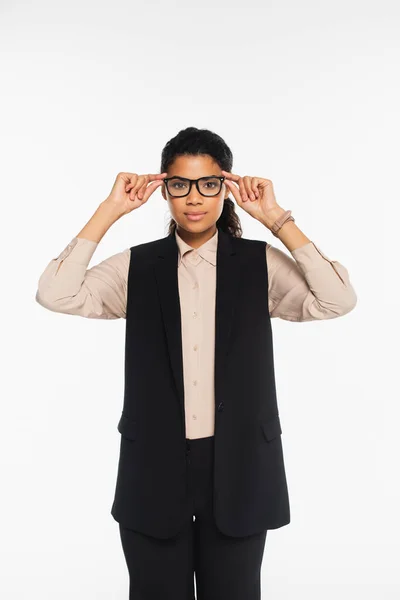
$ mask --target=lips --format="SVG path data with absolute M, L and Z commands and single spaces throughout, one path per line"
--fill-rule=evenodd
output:
M 186 216 L 188 220 L 194 221 L 198 221 L 199 220 L 205 216 L 206 212 L 193 212 L 191 213 L 185 213 Z

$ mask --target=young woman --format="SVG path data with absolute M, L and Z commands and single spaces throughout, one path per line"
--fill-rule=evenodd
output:
M 212 131 L 191 127 L 179 132 L 163 149 L 160 174 L 119 173 L 109 196 L 99 206 L 92 218 L 56 259 L 52 259 L 40 277 L 36 299 L 42 306 L 57 312 L 105 319 L 126 318 L 124 403 L 118 426 L 121 440 L 116 489 L 111 513 L 119 525 L 122 545 L 130 577 L 130 600 L 192 600 L 195 586 L 198 600 L 255 600 L 260 598 L 260 572 L 267 530 L 281 527 L 291 522 L 281 434 L 282 430 L 275 389 L 271 317 L 300 322 L 334 318 L 352 311 L 357 299 L 345 266 L 328 258 L 296 225 L 291 213 L 277 204 L 271 179 L 232 174 L 232 153 L 222 138 Z M 89 269 L 88 264 L 100 240 L 115 221 L 146 203 L 159 186 L 172 216 L 167 236 L 128 248 Z M 293 257 L 264 241 L 244 239 L 234 202 L 279 238 Z

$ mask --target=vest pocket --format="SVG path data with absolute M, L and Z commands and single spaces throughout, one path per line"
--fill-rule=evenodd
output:
M 261 427 L 265 438 L 268 442 L 274 439 L 278 436 L 282 434 L 282 430 L 279 415 L 275 415 L 275 416 L 261 423 Z
M 136 436 L 137 426 L 137 422 L 123 414 L 122 414 L 117 427 L 118 431 L 120 432 L 122 436 L 131 440 L 135 440 Z

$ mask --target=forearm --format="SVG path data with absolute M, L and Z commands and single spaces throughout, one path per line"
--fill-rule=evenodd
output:
M 112 204 L 106 201 L 103 201 L 90 219 L 80 232 L 75 236 L 99 243 L 100 241 L 108 230 L 120 217 L 115 208 Z
M 277 236 L 292 254 L 293 258 L 272 245 L 267 252 L 267 262 L 270 269 L 271 277 L 269 281 L 273 292 L 270 296 L 270 315 L 291 321 L 307 321 L 319 319 L 329 319 L 341 316 L 353 309 L 357 302 L 357 297 L 350 281 L 348 271 L 341 263 L 329 259 L 296 225 L 293 221 L 287 221 L 278 232 Z M 279 206 L 271 209 L 260 220 L 270 231 L 277 218 L 286 211 Z
M 311 241 L 297 226 L 293 221 L 287 221 L 277 233 L 277 236 L 290 252 L 303 246 Z M 285 211 L 285 209 L 279 207 L 273 209 L 267 213 L 267 215 L 262 222 L 269 230 L 277 218 L 281 216 Z

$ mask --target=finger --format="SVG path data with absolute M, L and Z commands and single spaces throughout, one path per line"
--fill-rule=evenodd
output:
M 129 192 L 136 184 L 137 183 L 140 176 L 137 174 L 128 174 L 129 176 L 129 180 L 126 185 L 125 188 L 126 192 Z
M 222 170 L 222 174 L 227 178 L 236 182 L 238 182 L 240 178 L 240 176 L 226 171 Z
M 165 172 L 166 173 L 156 174 L 150 174 L 146 176 L 146 180 L 140 190 L 138 196 L 141 200 L 144 195 L 149 181 L 155 181 L 161 184 L 163 183 L 163 179 L 166 177 L 167 173 Z M 152 188 L 152 192 L 153 190 L 160 186 L 155 186 L 157 187 Z
M 125 175 L 128 181 L 126 183 L 125 187 L 125 191 L 128 192 L 135 184 L 139 176 L 136 174 L 131 174 L 127 173 Z
M 243 179 L 244 178 L 240 177 L 238 183 L 242 199 L 245 203 L 249 198 L 247 194 Z
M 243 179 L 243 181 L 247 196 L 249 197 L 251 201 L 255 201 L 255 197 L 252 191 L 251 186 L 251 179 L 253 179 L 249 176 L 244 176 Z
M 163 179 L 167 176 L 167 172 L 163 172 L 165 173 L 155 174 L 149 174 L 147 175 L 148 179 L 148 181 L 158 180 Z M 135 183 L 132 179 L 132 182 L 127 184 L 126 188 L 126 192 L 128 192 L 134 185 Z M 135 176 L 138 177 L 138 175 Z
M 146 180 L 146 176 L 144 175 L 140 175 L 137 179 L 130 191 L 129 196 L 132 201 L 136 195 L 138 195 L 139 192 Z
M 144 182 L 137 192 L 138 198 L 141 199 L 143 198 L 147 185 L 149 181 L 149 175 L 145 175 L 144 178 Z
M 260 179 L 255 177 L 252 179 L 252 183 L 251 186 L 256 198 L 258 199 L 259 198 L 258 183 Z
M 228 180 L 225 180 L 225 182 L 227 186 L 231 191 L 235 199 L 239 206 L 243 205 L 242 204 L 242 198 L 240 192 L 234 183 Z
M 144 203 L 148 200 L 151 195 L 155 190 L 156 189 L 162 185 L 163 181 L 158 180 L 154 182 L 153 182 L 147 187 L 145 191 L 142 199 L 141 199 L 143 204 Z
M 165 173 L 151 174 L 148 175 L 150 181 L 163 179 L 164 178 L 167 176 L 167 172 L 163 172 Z
M 243 180 L 239 175 L 237 181 L 235 178 L 235 183 L 239 186 L 239 190 L 241 195 L 241 200 L 244 202 L 248 200 L 248 198 L 244 185 Z M 230 180 L 226 179 L 225 178 L 225 182 L 231 184 L 229 185 L 233 186 L 233 184 Z M 230 187 L 231 190 L 235 189 L 236 191 L 236 188 Z M 234 194 L 236 199 L 238 197 Z

